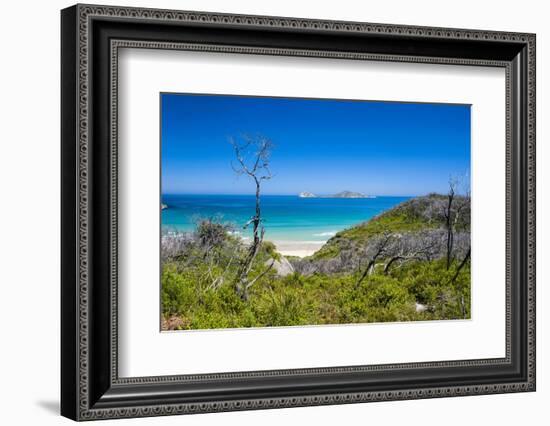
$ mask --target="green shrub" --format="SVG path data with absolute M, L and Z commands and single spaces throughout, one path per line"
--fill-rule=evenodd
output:
M 161 281 L 162 283 L 161 297 L 163 310 L 165 316 L 186 314 L 196 303 L 196 290 L 194 277 L 182 272 L 178 273 L 173 265 L 165 265 L 163 269 Z
M 357 285 L 358 275 L 352 273 L 328 275 L 317 273 L 306 276 L 296 273 L 280 278 L 273 269 L 254 283 L 249 292 L 249 299 L 245 302 L 235 292 L 235 278 L 240 262 L 230 249 L 243 250 L 240 242 L 228 239 L 223 246 L 213 248 L 208 254 L 208 266 L 205 262 L 203 252 L 193 253 L 163 264 L 161 282 L 162 314 L 165 319 L 178 318 L 178 328 L 193 329 L 310 325 L 470 318 L 470 266 L 466 265 L 453 281 L 459 261 L 454 262 L 448 271 L 444 259 L 432 261 L 415 261 L 394 267 L 387 276 L 380 268 Z M 251 279 L 265 272 L 265 262 L 277 254 L 273 245 L 264 243 L 253 265 L 250 275 Z M 427 307 L 426 312 L 416 312 L 415 303 L 421 303 Z
M 261 251 L 267 256 L 265 257 L 271 258 L 276 260 L 280 260 L 281 259 L 281 255 L 276 251 L 276 247 L 275 244 L 269 241 L 264 241 L 262 242 Z

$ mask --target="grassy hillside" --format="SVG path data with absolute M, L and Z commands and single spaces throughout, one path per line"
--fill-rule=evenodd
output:
M 446 222 L 441 212 L 447 201 L 447 197 L 439 194 L 431 194 L 427 196 L 414 198 L 404 202 L 393 208 L 365 222 L 342 231 L 338 233 L 333 237 L 319 250 L 311 258 L 315 260 L 330 259 L 339 255 L 343 249 L 351 243 L 359 245 L 368 243 L 369 239 L 384 233 L 411 233 L 442 228 Z M 468 202 L 468 209 L 458 223 L 457 230 L 469 231 L 470 223 L 469 206 Z M 463 196 L 459 201 L 464 202 Z

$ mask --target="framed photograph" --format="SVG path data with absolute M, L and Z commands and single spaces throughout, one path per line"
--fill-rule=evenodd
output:
M 73 420 L 86 420 L 515 392 L 535 391 L 535 35 L 502 32 L 83 5 L 76 5 L 61 11 L 62 43 L 62 371 L 61 412 Z

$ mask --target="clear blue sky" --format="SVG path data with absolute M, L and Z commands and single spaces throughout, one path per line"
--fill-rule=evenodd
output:
M 321 194 L 329 194 L 347 190 L 376 195 L 421 195 L 431 192 L 446 192 L 450 175 L 463 175 L 470 170 L 470 105 L 457 105 L 255 97 L 207 95 L 161 94 L 161 145 L 162 193 L 229 194 L 250 194 L 254 189 L 251 180 L 245 176 L 237 176 L 230 165 L 235 156 L 227 137 L 243 134 L 261 134 L 271 139 L 275 145 L 271 157 L 271 169 L 275 176 L 263 185 L 263 194 L 295 194 L 305 191 Z

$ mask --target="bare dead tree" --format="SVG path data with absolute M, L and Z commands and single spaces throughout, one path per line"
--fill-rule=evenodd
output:
M 374 271 L 375 266 L 378 259 L 386 254 L 387 248 L 392 238 L 392 234 L 386 231 L 377 241 L 373 248 L 372 254 L 365 268 L 361 274 L 355 285 L 356 290 L 361 284 L 367 276 L 371 275 Z
M 401 265 L 407 262 L 413 261 L 418 260 L 416 261 L 424 260 L 432 247 L 430 245 L 429 247 L 421 248 L 416 251 L 408 253 L 404 250 L 400 250 L 398 254 L 393 255 L 386 263 L 384 267 L 384 274 L 386 275 L 389 273 L 390 269 L 395 263 L 399 262 Z
M 242 227 L 245 229 L 252 225 L 253 238 L 246 256 L 242 262 L 236 276 L 235 290 L 243 300 L 248 300 L 248 290 L 258 279 L 249 280 L 249 275 L 253 262 L 261 247 L 265 233 L 265 229 L 262 224 L 261 207 L 260 201 L 261 193 L 261 186 L 263 181 L 270 180 L 273 176 L 269 166 L 271 151 L 273 148 L 273 144 L 271 140 L 261 135 L 256 136 L 242 135 L 241 142 L 234 138 L 230 138 L 229 141 L 233 147 L 238 164 L 232 164 L 233 169 L 237 175 L 245 175 L 252 179 L 255 185 L 255 213 L 247 223 Z M 265 270 L 259 277 L 265 275 Z
M 445 220 L 445 226 L 447 233 L 446 256 L 446 266 L 447 270 L 449 269 L 452 261 L 453 242 L 454 238 L 453 215 L 453 202 L 455 198 L 455 190 L 457 183 L 455 179 L 451 178 L 449 180 L 449 190 L 447 196 L 447 201 L 446 206 L 443 211 L 443 215 Z
M 449 184 L 450 188 L 449 193 L 449 201 L 452 196 L 455 203 L 454 212 L 452 208 L 452 201 L 449 202 L 449 208 L 448 213 L 444 215 L 448 235 L 447 242 L 447 270 L 449 270 L 453 261 L 454 236 L 456 232 L 457 225 L 466 218 L 462 217 L 470 214 L 470 201 L 471 203 L 469 180 L 465 176 L 462 180 L 458 179 L 450 179 Z M 449 281 L 450 284 L 454 284 L 463 268 L 469 261 L 471 257 L 471 247 L 468 232 L 467 250 L 462 260 L 456 269 L 452 277 Z M 463 318 L 466 318 L 466 307 L 464 298 L 464 294 L 460 292 L 459 302 Z M 460 197 L 455 197 L 456 193 L 456 188 L 460 185 L 465 186 L 464 196 Z M 465 221 L 469 224 L 469 218 Z
M 468 263 L 471 257 L 471 248 L 468 248 L 468 250 L 466 254 L 461 262 L 457 268 L 453 276 L 449 282 L 450 284 L 454 284 L 464 266 Z M 461 291 L 460 293 L 460 297 L 459 302 L 461 310 L 462 316 L 464 318 L 466 318 L 466 307 L 465 302 L 464 295 Z
M 469 248 L 466 254 L 456 270 L 455 273 L 449 282 L 454 283 L 458 277 L 458 276 L 460 272 L 470 259 L 471 255 L 471 248 Z
M 419 261 L 424 260 L 429 261 L 440 249 L 440 241 L 436 232 L 428 231 L 413 233 L 396 234 L 390 246 L 386 250 L 387 260 L 383 269 L 384 274 L 388 274 L 392 266 L 396 264 L 400 266 L 412 261 Z
M 469 213 L 470 203 L 470 198 L 469 179 L 465 176 L 461 178 L 450 177 L 449 182 L 449 190 L 447 194 L 446 202 L 442 210 L 447 237 L 446 252 L 446 268 L 449 270 L 454 259 L 454 244 L 456 230 L 459 223 L 464 220 L 464 214 Z M 464 195 L 457 194 L 459 187 L 464 187 Z M 466 221 L 469 223 L 469 219 Z

